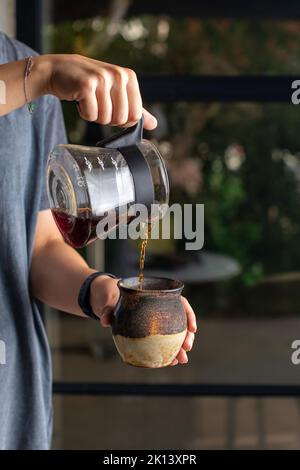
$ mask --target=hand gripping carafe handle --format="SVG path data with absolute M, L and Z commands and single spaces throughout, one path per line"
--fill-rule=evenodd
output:
M 143 137 L 143 128 L 144 120 L 143 116 L 137 124 L 101 141 L 96 144 L 98 147 L 106 148 L 117 149 L 124 157 L 131 173 L 133 179 L 135 190 L 135 204 L 142 204 L 146 206 L 150 216 L 151 206 L 154 202 L 154 187 L 150 167 L 142 152 L 137 144 L 141 142 Z

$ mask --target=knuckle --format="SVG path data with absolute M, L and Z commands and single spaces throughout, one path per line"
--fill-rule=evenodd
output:
M 129 68 L 126 68 L 124 69 L 129 79 L 137 79 L 137 76 L 135 71 Z
M 98 81 L 101 86 L 104 86 L 108 85 L 109 79 L 109 74 L 103 68 L 102 70 L 97 72 L 96 76 Z
M 113 70 L 114 70 L 114 77 L 116 81 L 121 82 L 125 81 L 127 76 L 125 71 L 122 67 L 116 66 L 115 66 Z
M 80 54 L 74 53 L 75 54 L 71 54 L 71 57 L 75 60 L 77 61 L 82 59 L 82 56 Z
M 113 306 L 115 305 L 115 297 L 113 293 L 110 295 L 110 305 Z
M 93 76 L 85 76 L 80 79 L 80 88 L 82 92 L 87 94 L 92 92 L 94 88 L 95 84 L 95 80 Z

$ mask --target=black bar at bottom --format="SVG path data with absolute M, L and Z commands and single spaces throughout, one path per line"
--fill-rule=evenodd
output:
M 178 384 L 174 383 L 170 384 L 155 384 L 133 383 L 107 383 L 55 382 L 53 386 L 53 394 L 68 395 L 123 396 L 137 396 L 186 397 L 202 397 L 200 396 L 223 397 L 300 397 L 300 385 L 275 385 L 277 384 L 265 385 L 261 384 L 257 385 L 237 384 L 233 385 L 219 384 Z
M 195 468 L 208 468 L 208 465 L 215 464 L 219 464 L 221 469 L 228 463 L 231 469 L 235 468 L 240 469 L 254 464 L 265 465 L 265 468 L 278 468 L 282 469 L 293 468 L 297 468 L 300 456 L 300 452 L 296 450 L 293 451 L 289 450 L 285 451 L 279 450 L 274 451 L 266 450 L 261 451 L 257 450 L 190 450 L 176 449 L 168 450 L 163 449 L 157 450 L 101 450 L 101 428 L 99 431 L 99 450 L 62 450 L 42 451 L 36 450 L 32 451 L 28 450 L 24 451 L 0 451 L 0 460 L 1 464 L 21 464 L 20 467 L 25 468 L 30 465 L 31 469 L 36 468 L 40 469 L 41 465 L 45 465 L 47 469 L 51 465 L 57 465 L 61 468 L 65 466 L 72 469 L 77 468 L 99 469 L 103 465 L 120 465 L 124 468 L 134 468 L 147 465 L 176 465 L 176 467 L 182 465 L 199 465 Z M 145 444 L 149 447 L 149 438 Z

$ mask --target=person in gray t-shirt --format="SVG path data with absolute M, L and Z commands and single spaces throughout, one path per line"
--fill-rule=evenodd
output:
M 78 304 L 78 294 L 83 281 L 94 272 L 73 248 L 65 243 L 56 226 L 49 209 L 45 186 L 45 167 L 48 154 L 55 145 L 67 141 L 59 99 L 76 100 L 81 118 L 104 124 L 128 126 L 134 124 L 144 114 L 146 128 L 150 130 L 156 126 L 156 119 L 143 108 L 136 75 L 131 70 L 75 55 L 50 55 L 38 56 L 26 46 L 0 33 L 0 215 L 1 219 L 0 236 L 1 243 L 0 260 L 0 449 L 48 449 L 51 442 L 52 416 L 51 393 L 51 364 L 48 344 L 39 308 L 39 302 L 44 302 L 60 310 L 85 317 Z M 98 316 L 102 326 L 109 326 L 119 294 L 116 280 L 103 274 L 92 281 L 89 298 L 92 310 Z M 188 319 L 189 332 L 174 364 L 187 362 L 186 351 L 191 349 L 196 329 L 195 316 L 187 301 L 182 299 Z M 33 100 L 36 108 L 34 113 L 30 104 Z

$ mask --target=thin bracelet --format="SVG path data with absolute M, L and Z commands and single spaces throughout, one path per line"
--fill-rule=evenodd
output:
M 36 104 L 34 102 L 30 102 L 28 98 L 27 89 L 27 80 L 31 73 L 33 66 L 33 58 L 34 57 L 30 56 L 27 58 L 26 65 L 24 75 L 24 90 L 25 100 L 30 114 L 33 114 L 36 108 Z

